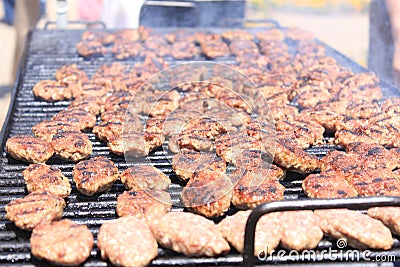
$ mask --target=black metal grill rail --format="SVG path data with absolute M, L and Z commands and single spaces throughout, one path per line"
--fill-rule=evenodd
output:
M 49 264 L 31 257 L 29 241 L 30 233 L 16 228 L 13 223 L 5 219 L 5 205 L 14 199 L 24 197 L 27 193 L 22 172 L 29 164 L 12 159 L 5 151 L 5 142 L 11 135 L 31 133 L 31 127 L 45 119 L 50 119 L 53 115 L 67 106 L 70 102 L 64 101 L 52 103 L 34 99 L 32 92 L 33 85 L 43 79 L 54 79 L 55 71 L 64 65 L 75 63 L 90 76 L 104 63 L 112 60 L 111 56 L 88 59 L 84 59 L 76 54 L 75 45 L 80 39 L 82 30 L 37 30 L 30 34 L 25 59 L 19 69 L 20 73 L 19 79 L 16 84 L 8 116 L 1 135 L 0 178 L 0 264 L 16 264 L 20 266 L 41 266 Z M 100 225 L 107 220 L 116 218 L 116 197 L 125 190 L 121 182 L 116 182 L 109 192 L 104 193 L 90 197 L 78 193 L 74 184 L 72 184 L 72 192 L 67 201 L 67 205 L 64 212 L 64 217 L 88 226 L 96 237 Z M 242 256 L 234 250 L 226 255 L 216 258 L 189 258 L 165 249 L 159 248 L 159 256 L 150 264 L 156 266 L 220 265 L 239 265 L 242 261 Z M 301 188 L 303 176 L 293 173 L 289 173 L 287 178 L 281 183 L 286 187 L 284 199 L 291 200 L 306 198 Z M 105 156 L 111 158 L 122 172 L 128 165 L 123 158 L 110 153 L 105 143 L 99 142 L 92 133 L 87 133 L 93 144 L 93 156 Z M 153 165 L 169 175 L 172 181 L 177 181 L 169 162 L 172 157 L 167 151 L 159 150 L 152 153 L 149 157 Z M 71 175 L 74 164 L 57 158 L 53 158 L 46 163 L 57 167 L 72 181 Z M 327 47 L 328 53 L 340 63 L 356 72 L 365 70 L 337 52 Z M 110 264 L 101 260 L 99 251 L 95 246 L 84 266 L 105 266 Z M 182 188 L 178 183 L 173 183 L 169 189 L 174 204 L 180 203 L 180 192 Z M 324 156 L 329 149 L 333 149 L 332 144 L 309 149 L 310 153 L 320 156 Z M 396 238 L 392 251 L 386 252 L 375 252 L 379 254 L 392 253 L 400 258 L 400 244 Z M 317 250 L 322 250 L 336 245 L 324 238 L 320 243 Z M 389 96 L 397 94 L 390 86 L 383 84 L 383 92 Z M 132 65 L 139 61 L 127 60 L 123 64 Z M 224 63 L 231 63 L 230 59 L 224 59 Z M 232 214 L 236 211 L 232 209 L 227 214 Z M 182 208 L 173 207 L 177 210 L 182 210 Z

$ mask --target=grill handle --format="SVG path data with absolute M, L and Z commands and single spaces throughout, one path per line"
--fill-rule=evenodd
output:
M 264 214 L 272 212 L 283 211 L 310 210 L 321 209 L 344 208 L 355 210 L 362 209 L 367 209 L 371 207 L 392 206 L 400 206 L 400 197 L 367 197 L 363 198 L 330 199 L 309 199 L 293 201 L 280 201 L 262 204 L 254 209 L 251 213 L 246 223 L 244 242 L 243 267 L 254 266 L 255 261 L 254 252 L 255 230 L 257 222 Z
M 76 21 L 67 21 L 67 25 L 82 25 L 86 27 L 87 28 L 92 28 L 95 26 L 96 26 L 101 29 L 106 29 L 106 26 L 104 22 L 100 21 L 84 21 L 78 20 Z M 47 30 L 52 26 L 58 27 L 58 22 L 56 21 L 49 21 L 45 23 L 44 29 Z

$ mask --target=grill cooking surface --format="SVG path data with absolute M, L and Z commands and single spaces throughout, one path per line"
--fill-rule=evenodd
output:
M 12 222 L 6 220 L 4 206 L 13 199 L 20 198 L 27 194 L 22 172 L 29 164 L 12 159 L 5 151 L 5 142 L 10 136 L 18 134 L 30 134 L 32 126 L 46 119 L 50 119 L 53 115 L 66 107 L 70 102 L 64 101 L 52 103 L 34 99 L 32 92 L 33 85 L 43 79 L 54 79 L 55 71 L 64 65 L 76 63 L 80 69 L 85 70 L 90 78 L 102 64 L 114 60 L 109 54 L 100 58 L 84 59 L 78 56 L 75 49 L 75 44 L 80 40 L 82 31 L 36 31 L 32 33 L 27 51 L 25 65 L 22 66 L 20 79 L 14 97 L 14 102 L 11 106 L 10 115 L 3 129 L 1 148 L 0 183 L 0 263 L 16 263 L 22 265 L 43 265 L 44 263 L 31 256 L 29 241 L 30 233 L 17 229 Z M 116 217 L 116 197 L 125 190 L 122 184 L 118 180 L 108 192 L 90 197 L 79 194 L 73 184 L 71 194 L 67 199 L 67 205 L 64 211 L 64 218 L 68 218 L 78 223 L 86 224 L 96 237 L 99 228 L 103 222 Z M 156 266 L 175 265 L 236 265 L 242 262 L 242 256 L 233 250 L 229 254 L 216 258 L 188 258 L 165 249 L 159 248 L 159 256 L 151 263 Z M 169 190 L 174 205 L 180 201 L 181 185 L 178 184 L 169 162 L 173 156 L 165 151 L 159 150 L 152 153 L 149 157 L 151 163 L 170 177 L 173 182 Z M 292 200 L 306 197 L 301 189 L 302 175 L 290 173 L 282 183 L 286 187 L 285 198 Z M 110 153 L 105 143 L 98 141 L 93 133 L 87 134 L 93 144 L 93 156 L 105 156 L 111 158 L 116 164 L 120 171 L 126 168 L 127 164 L 123 158 Z M 72 181 L 72 170 L 75 164 L 58 159 L 53 158 L 46 163 L 58 167 Z M 328 47 L 327 54 L 333 57 L 341 64 L 357 72 L 363 69 Z M 104 266 L 108 263 L 101 260 L 99 251 L 95 246 L 85 266 Z M 371 255 L 400 255 L 399 241 L 396 239 L 392 250 L 388 252 L 375 252 Z M 310 153 L 322 156 L 333 146 L 328 145 L 309 149 Z M 325 239 L 319 244 L 318 251 L 336 246 L 336 243 Z M 387 97 L 396 94 L 389 86 L 382 84 L 382 90 Z M 139 61 L 127 60 L 121 63 L 132 65 Z M 232 62 L 228 57 L 218 61 L 228 64 Z M 173 66 L 176 61 L 166 59 Z M 232 214 L 236 210 L 230 210 L 228 214 Z M 290 261 L 289 257 L 280 260 Z

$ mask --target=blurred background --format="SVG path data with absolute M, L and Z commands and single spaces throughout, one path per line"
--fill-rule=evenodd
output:
M 246 3 L 246 11 L 245 15 L 246 19 L 254 19 L 258 20 L 267 19 L 274 19 L 283 26 L 295 26 L 313 33 L 316 37 L 349 57 L 361 65 L 366 66 L 368 53 L 369 29 L 369 11 L 370 0 L 248 0 Z M 17 48 L 17 32 L 15 26 L 4 23 L 0 23 L 0 57 L 1 61 L 0 68 L 0 126 L 2 126 L 9 106 L 11 92 L 14 82 L 14 75 L 15 55 Z M 55 21 L 57 17 L 57 0 L 47 0 L 45 3 L 44 13 L 37 24 L 36 28 L 42 29 L 47 21 Z M 82 10 L 80 5 L 84 0 L 67 0 L 67 16 L 68 20 L 74 21 L 82 18 Z M 1 3 L 0 8 L 0 18 L 4 17 L 4 7 Z M 262 24 L 249 24 L 246 26 L 262 26 Z M 95 13 L 94 10 L 88 10 L 89 13 Z

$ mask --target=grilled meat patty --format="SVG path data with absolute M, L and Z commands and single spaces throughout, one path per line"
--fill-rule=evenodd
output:
M 281 225 L 277 213 L 268 213 L 270 214 L 263 215 L 257 223 L 256 228 L 254 250 L 254 256 L 260 256 L 269 254 L 278 247 L 281 237 Z M 252 210 L 240 211 L 231 216 L 228 216 L 221 221 L 217 226 L 225 239 L 237 250 L 241 253 L 243 253 L 244 247 L 244 242 L 245 228 L 248 217 Z
M 400 234 L 400 208 L 398 207 L 375 207 L 368 209 L 368 215 L 373 218 L 379 220 L 384 224 L 391 230 L 393 234 L 398 235 Z
M 102 31 L 97 31 L 89 30 L 84 32 L 83 31 L 81 38 L 82 40 L 95 41 L 101 42 L 103 44 L 107 45 L 113 43 L 115 40 L 115 36 L 113 33 L 109 33 Z
M 208 153 L 203 153 L 187 149 L 181 149 L 179 153 L 174 156 L 172 160 L 172 167 L 176 175 L 180 177 L 183 180 L 189 180 L 194 175 L 195 171 L 201 170 L 205 168 L 213 169 L 212 172 L 217 171 L 224 173 L 226 169 L 226 163 L 214 154 Z
M 300 148 L 290 139 L 277 139 L 276 142 L 274 162 L 278 165 L 287 169 L 290 170 L 301 173 L 309 173 L 320 168 L 321 164 L 319 159 L 313 155 L 309 154 L 305 151 Z
M 293 211 L 279 212 L 277 215 L 281 224 L 281 235 L 282 233 L 280 244 L 285 248 L 299 251 L 316 248 L 318 244 L 321 240 L 323 236 L 323 232 L 321 230 L 319 226 L 318 219 L 311 210 L 303 210 L 301 211 Z
M 218 155 L 227 162 L 235 164 L 236 163 L 236 159 L 243 151 L 248 150 L 263 150 L 263 144 L 258 140 L 242 132 L 235 132 L 233 133 L 228 133 L 218 136 L 215 141 L 217 155 Z
M 175 90 L 168 91 L 157 91 L 153 92 L 153 94 L 148 96 L 145 100 L 145 104 L 143 108 L 144 113 L 152 117 L 163 117 L 167 116 L 176 109 L 179 105 L 180 94 Z
M 367 119 L 374 116 L 381 112 L 381 110 L 378 104 L 374 102 L 360 102 L 354 101 L 356 102 L 350 102 L 348 106 L 346 108 L 346 116 L 349 117 L 357 119 Z
M 105 222 L 100 228 L 98 235 L 98 241 L 97 245 L 101 252 L 101 257 L 104 259 L 109 259 L 112 264 L 119 266 L 147 266 L 158 254 L 158 245 L 148 225 L 142 221 L 132 216 L 128 216 Z
M 44 163 L 53 156 L 54 150 L 50 142 L 41 139 L 33 136 L 23 135 L 18 135 L 12 137 L 8 139 L 6 143 L 6 147 L 7 153 L 17 160 L 21 160 L 29 162 L 38 163 Z
M 343 239 L 347 240 L 347 244 L 350 246 L 361 249 L 365 249 L 369 248 L 376 249 L 387 250 L 391 248 L 393 244 L 393 239 L 390 230 L 383 225 L 380 221 L 372 218 L 365 214 L 355 211 L 344 209 L 332 209 L 328 210 L 317 210 L 314 212 L 318 218 L 320 227 L 324 233 L 338 239 Z
M 84 81 L 88 80 L 86 73 L 86 72 L 78 68 L 79 67 L 75 64 L 70 64 L 72 65 L 64 65 L 59 69 L 57 71 L 55 75 L 56 80 L 63 83 L 64 84 L 68 85 L 80 81 Z
M 68 197 L 71 191 L 71 186 L 67 177 L 65 177 L 59 169 L 55 167 L 43 164 L 30 164 L 22 173 L 27 186 L 28 192 L 45 191 L 53 195 L 61 197 Z
M 104 105 L 105 111 L 113 111 L 122 110 L 120 109 L 126 110 L 129 106 L 130 108 L 130 112 L 132 109 L 130 105 L 131 101 L 134 97 L 131 92 L 127 91 L 116 91 L 118 92 L 114 92 L 111 96 L 106 97 Z M 142 110 L 142 104 L 135 106 L 136 108 L 136 113 L 140 113 Z
M 68 109 L 72 109 L 79 108 L 84 110 L 87 112 L 92 114 L 96 116 L 103 112 L 104 108 L 104 101 L 102 97 L 96 96 L 80 96 L 71 102 L 71 103 L 68 107 Z
M 43 224 L 38 226 L 33 230 L 30 241 L 32 255 L 38 258 L 46 260 L 54 264 L 58 265 L 73 266 L 82 264 L 90 255 L 94 242 L 94 239 L 92 234 L 86 225 L 79 225 L 68 219 L 64 219 L 59 221 L 54 221 L 48 225 Z
M 145 220 L 150 225 L 157 221 L 171 210 L 172 206 L 171 198 L 168 192 L 160 190 L 134 190 L 126 191 L 117 197 L 117 206 L 116 208 L 118 216 L 122 217 L 125 216 L 134 216 L 139 219 Z
M 124 155 L 124 152 L 126 157 L 131 157 L 135 158 L 147 156 L 150 152 L 162 145 L 165 139 L 163 135 L 155 133 L 143 132 L 131 131 L 133 132 L 124 133 L 120 136 L 115 136 L 108 142 L 108 146 L 112 152 L 118 155 Z
M 110 189 L 114 183 L 118 178 L 119 174 L 118 169 L 112 161 L 103 156 L 99 156 L 90 159 L 82 161 L 75 165 L 72 173 L 75 184 L 78 191 L 85 195 L 91 196 L 97 193 L 106 191 Z
M 199 54 L 199 49 L 194 43 L 187 41 L 180 41 L 173 44 L 171 49 L 171 53 L 172 57 L 179 60 L 180 59 L 190 59 L 194 57 Z
M 45 120 L 41 122 L 32 127 L 32 132 L 33 130 L 34 135 L 46 141 L 51 142 L 54 135 L 58 132 L 73 132 L 80 133 L 80 127 L 78 122 L 73 122 L 53 121 Z
M 92 132 L 96 134 L 98 138 L 102 141 L 108 141 L 113 139 L 122 135 L 124 130 L 124 127 L 130 131 L 141 131 L 143 128 L 139 115 L 132 114 L 128 117 L 124 118 L 115 118 L 102 122 L 98 125 L 94 126 Z
M 269 155 L 265 153 L 260 150 L 243 150 L 236 158 L 235 166 L 238 168 L 243 169 L 252 169 L 272 162 L 272 160 L 269 156 Z M 272 166 L 273 169 L 277 166 Z M 282 177 L 285 175 L 283 172 Z
M 254 38 L 252 34 L 244 30 L 238 29 L 234 29 L 236 30 L 228 30 L 223 32 L 221 36 L 221 37 L 230 42 L 234 41 L 243 40 L 253 40 L 253 38 Z
M 349 182 L 357 191 L 360 196 L 400 196 L 400 181 L 398 180 L 398 176 L 389 169 L 384 169 L 370 169 L 358 171 L 349 177 Z
M 139 29 L 123 29 L 116 31 L 114 34 L 115 41 L 113 42 L 117 42 L 126 41 L 131 42 L 139 40 L 140 36 L 140 34 Z M 142 31 L 147 31 L 144 29 L 142 29 Z
M 290 94 L 289 99 L 290 100 L 295 104 L 296 104 L 301 108 L 309 108 L 314 107 L 319 104 L 329 102 L 332 98 L 332 96 L 328 89 L 324 88 L 323 88 L 318 84 L 314 85 L 310 84 L 306 84 L 295 90 Z
M 324 172 L 317 174 L 310 174 L 303 180 L 302 187 L 304 191 L 307 195 L 312 198 L 339 198 L 356 197 L 358 194 L 354 187 L 348 183 L 342 172 L 331 170 L 333 171 Z
M 157 222 L 153 228 L 153 233 L 160 245 L 166 248 L 171 249 L 176 252 L 181 253 L 187 256 L 203 256 L 214 257 L 230 250 L 229 244 L 225 240 L 213 222 L 199 215 L 185 212 L 170 212 L 164 216 Z
M 169 43 L 173 43 L 182 41 L 186 41 L 194 43 L 195 42 L 199 39 L 195 36 L 198 34 L 190 31 L 191 30 L 185 29 L 178 29 L 180 30 L 176 30 L 170 33 L 165 34 L 165 38 L 167 39 Z
M 32 230 L 37 226 L 41 224 L 49 224 L 52 220 L 56 220 L 62 218 L 63 210 L 66 204 L 63 198 L 56 196 L 52 195 L 47 192 L 33 192 L 23 198 L 16 199 L 7 204 L 5 208 L 6 214 L 6 218 L 11 221 L 14 222 L 17 227 L 26 230 Z
M 318 105 L 312 108 L 305 109 L 301 112 L 301 116 L 308 116 L 324 127 L 327 132 L 333 132 L 337 129 L 337 125 L 341 124 L 345 118 L 346 109 L 348 104 L 348 100 L 343 100 L 333 101 L 325 103 L 318 104 Z
M 363 166 L 365 168 L 387 168 L 392 170 L 396 168 L 400 167 L 400 161 L 392 151 L 388 150 L 382 146 L 374 144 L 358 143 L 353 143 L 346 146 L 348 153 L 356 154 L 360 156 L 365 159 Z
M 128 168 L 121 173 L 120 176 L 121 181 L 128 190 L 133 190 L 137 191 L 142 190 L 164 190 L 168 188 L 171 183 L 171 181 L 168 176 L 158 169 L 152 166 L 146 165 L 137 165 Z
M 92 144 L 90 140 L 87 135 L 83 133 L 71 132 L 58 132 L 53 136 L 51 144 L 54 149 L 55 153 L 62 158 L 69 160 L 75 161 L 75 162 L 89 157 L 92 153 Z
M 76 49 L 78 54 L 84 57 L 97 56 L 101 56 L 105 54 L 107 50 L 106 49 L 102 44 L 101 42 L 96 41 L 92 41 L 82 40 L 76 44 Z
M 115 36 L 113 33 L 109 33 L 102 31 L 96 31 L 90 30 L 82 33 L 81 39 L 83 40 L 92 41 L 97 41 L 102 43 L 106 45 L 111 44 L 115 41 Z
M 256 36 L 258 40 L 264 40 L 262 39 L 271 40 L 284 40 L 285 36 L 284 32 L 281 30 L 277 28 L 270 28 L 256 33 Z
M 229 49 L 227 45 L 227 44 L 220 40 L 209 40 L 209 41 L 201 43 L 201 48 L 204 55 L 208 58 L 214 59 L 215 58 L 227 56 L 229 55 Z
M 180 133 L 171 137 L 169 147 L 172 151 L 177 153 L 179 150 L 179 148 L 185 148 L 192 149 L 198 151 L 210 152 L 214 150 L 214 142 L 215 138 L 221 134 L 226 132 L 226 128 L 221 124 L 217 121 L 211 118 L 196 118 L 188 122 Z
M 342 151 L 334 150 L 329 150 L 326 156 L 321 159 L 321 169 L 324 171 L 332 170 L 341 171 L 345 173 L 353 173 L 361 168 L 365 160 L 358 155 L 354 153 L 346 153 Z
M 60 82 L 61 81 L 47 80 L 43 80 L 35 84 L 32 90 L 34 95 L 47 101 L 54 101 L 67 100 L 72 98 L 72 94 L 71 90 L 67 85 Z
M 136 58 L 141 52 L 142 48 L 142 44 L 138 42 L 118 42 L 113 45 L 111 52 L 113 54 L 114 58 L 118 60 L 122 60 L 130 58 Z
M 240 56 L 244 54 L 257 54 L 259 53 L 257 45 L 253 41 L 247 40 L 237 40 L 230 43 L 229 47 L 231 54 L 236 56 Z
M 83 97 L 104 97 L 107 93 L 109 90 L 106 85 L 91 81 L 79 81 L 79 82 L 72 84 L 69 85 L 71 91 L 74 98 Z
M 70 123 L 78 123 L 81 130 L 86 130 L 91 129 L 95 126 L 96 122 L 96 116 L 80 108 L 69 108 L 71 109 L 66 109 L 60 112 L 51 118 L 54 121 Z
M 290 138 L 294 140 L 301 148 L 306 148 L 323 139 L 323 135 L 325 130 L 322 126 L 308 117 L 303 117 L 297 116 L 299 117 L 289 117 L 283 120 L 276 121 L 277 136 L 282 136 L 282 138 Z
M 237 168 L 230 176 L 230 177 L 234 185 L 232 201 L 233 205 L 240 209 L 250 209 L 254 208 L 260 204 L 273 201 L 283 200 L 285 187 L 278 181 L 286 174 L 283 170 L 273 165 L 269 166 L 266 163 L 257 167 L 248 170 Z
M 181 196 L 183 202 L 185 206 L 188 209 L 194 212 L 210 218 L 224 215 L 229 209 L 232 198 L 232 193 L 233 185 L 229 177 L 224 174 L 218 178 L 208 173 L 208 175 L 195 175 L 187 184 L 182 191 Z

